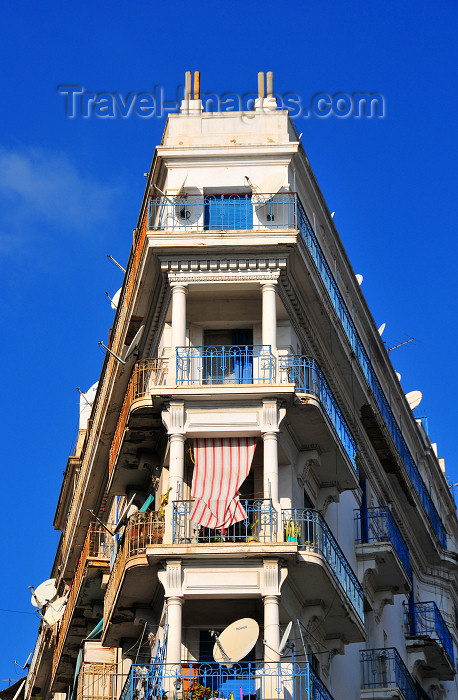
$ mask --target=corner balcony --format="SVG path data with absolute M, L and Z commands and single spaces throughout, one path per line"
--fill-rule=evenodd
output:
M 200 526 L 192 522 L 190 518 L 193 508 L 193 501 L 173 502 L 173 519 L 172 540 L 174 544 L 214 544 L 257 543 L 261 544 L 270 543 L 275 543 L 277 539 L 277 513 L 270 500 L 258 500 L 254 501 L 242 500 L 241 503 L 247 515 L 246 519 L 224 529 L 212 529 Z
M 454 657 L 454 646 L 451 634 L 435 602 L 419 602 L 405 606 L 406 638 L 407 651 L 412 659 L 412 663 L 419 662 L 422 668 L 423 677 L 437 677 L 441 680 L 452 680 L 456 673 Z
M 382 649 L 360 650 L 360 656 L 362 681 L 360 700 L 418 700 L 418 694 L 413 679 L 395 647 Z
M 176 373 L 177 385 L 181 386 L 198 385 L 230 385 L 253 384 L 275 384 L 276 368 L 276 360 L 271 351 L 271 346 L 265 345 L 242 345 L 240 346 L 212 346 L 178 347 L 176 354 Z
M 98 523 L 91 523 L 77 565 L 64 613 L 61 619 L 52 662 L 52 686 L 53 692 L 64 692 L 73 679 L 74 673 L 74 664 L 81 641 L 86 636 L 88 619 L 83 614 L 86 608 L 92 608 L 94 603 L 103 601 L 102 579 L 104 574 L 108 577 L 111 537 L 105 529 Z
M 408 548 L 394 520 L 389 508 L 385 507 L 373 507 L 355 511 L 357 534 L 355 551 L 358 559 L 358 572 L 360 581 L 369 576 L 370 587 L 375 591 L 390 591 L 394 593 L 408 593 L 411 588 L 411 574 Z
M 205 698 L 254 698 L 261 700 L 333 700 L 332 696 L 323 683 L 307 662 L 247 663 L 236 663 L 229 668 L 219 663 L 183 663 L 174 665 L 157 663 L 151 664 L 133 665 L 119 700 L 136 700 L 140 687 L 144 692 L 144 697 L 173 697 L 177 700 L 201 700 Z
M 282 520 L 286 541 L 296 543 L 298 566 L 290 571 L 290 576 L 297 579 L 300 590 L 304 590 L 303 580 L 306 576 L 310 601 L 304 601 L 304 605 L 316 606 L 316 616 L 322 619 L 322 623 L 327 639 L 343 637 L 345 643 L 365 640 L 363 602 L 363 590 L 356 576 L 333 535 L 320 513 L 310 509 L 282 509 Z
M 290 192 L 273 193 L 213 194 L 180 194 L 176 196 L 159 196 L 150 198 L 148 208 L 148 230 L 153 231 L 175 231 L 179 232 L 255 230 L 259 229 L 276 230 L 297 228 L 297 194 Z

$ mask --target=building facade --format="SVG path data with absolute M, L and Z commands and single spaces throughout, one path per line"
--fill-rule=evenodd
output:
M 266 97 L 262 77 L 252 113 L 204 113 L 196 74 L 192 91 L 190 73 L 180 114 L 169 115 L 161 143 L 154 154 L 100 381 L 82 400 L 78 440 L 66 468 L 53 526 L 62 532 L 51 575 L 67 604 L 55 625 L 42 624 L 29 671 L 24 697 L 62 700 L 180 698 L 367 700 L 458 699 L 455 660 L 457 649 L 457 516 L 442 465 L 421 422 L 414 418 L 288 113 L 277 109 L 269 74 Z M 247 618 L 260 628 L 251 644 L 228 652 L 217 637 L 230 624 Z

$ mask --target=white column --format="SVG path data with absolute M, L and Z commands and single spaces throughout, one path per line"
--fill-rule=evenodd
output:
M 172 665 L 181 664 L 181 650 L 182 628 L 182 610 L 183 598 L 176 596 L 171 596 L 167 598 L 168 629 L 166 649 L 166 661 L 167 667 L 166 676 L 170 677 L 176 675 L 176 669 Z
M 265 662 L 276 662 L 280 660 L 280 656 L 278 652 L 280 641 L 279 616 L 279 595 L 268 595 L 263 598 L 264 604 L 264 638 L 266 643 L 264 646 L 264 658 Z
M 263 433 L 264 458 L 263 471 L 264 499 L 272 499 L 274 505 L 278 504 L 278 433 L 270 431 Z
M 273 353 L 276 353 L 277 337 L 276 298 L 276 292 L 277 282 L 266 282 L 261 285 L 262 291 L 262 345 L 270 345 Z
M 186 285 L 174 284 L 172 287 L 172 327 L 171 350 L 169 373 L 169 384 L 176 384 L 176 348 L 181 347 L 186 345 L 186 299 L 187 289 Z
M 169 494 L 169 503 L 179 499 L 182 500 L 183 496 L 184 462 L 184 452 L 185 436 L 181 433 L 174 433 L 169 436 L 170 443 L 169 462 L 169 486 L 171 490 Z

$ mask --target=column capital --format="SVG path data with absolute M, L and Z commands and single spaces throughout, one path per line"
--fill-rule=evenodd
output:
M 275 291 L 276 291 L 278 283 L 278 279 L 270 279 L 268 280 L 264 280 L 260 281 L 260 284 L 261 288 L 271 288 Z
M 187 283 L 184 283 L 180 281 L 181 282 L 170 282 L 170 286 L 172 290 L 172 293 L 183 292 L 181 293 L 187 294 L 188 292 L 188 287 Z

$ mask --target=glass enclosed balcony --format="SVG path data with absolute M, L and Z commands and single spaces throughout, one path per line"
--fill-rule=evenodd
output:
M 392 700 L 402 698 L 402 700 L 419 700 L 415 684 L 406 666 L 400 656 L 396 648 L 384 648 L 382 649 L 361 650 L 360 655 L 362 680 L 361 687 L 361 700 L 371 700 L 375 697 L 379 699 Z
M 185 231 L 216 231 L 266 229 L 296 229 L 297 194 L 288 192 L 274 194 L 265 193 L 221 194 L 181 194 L 177 196 L 163 196 L 153 197 L 149 200 L 148 219 L 148 230 Z

